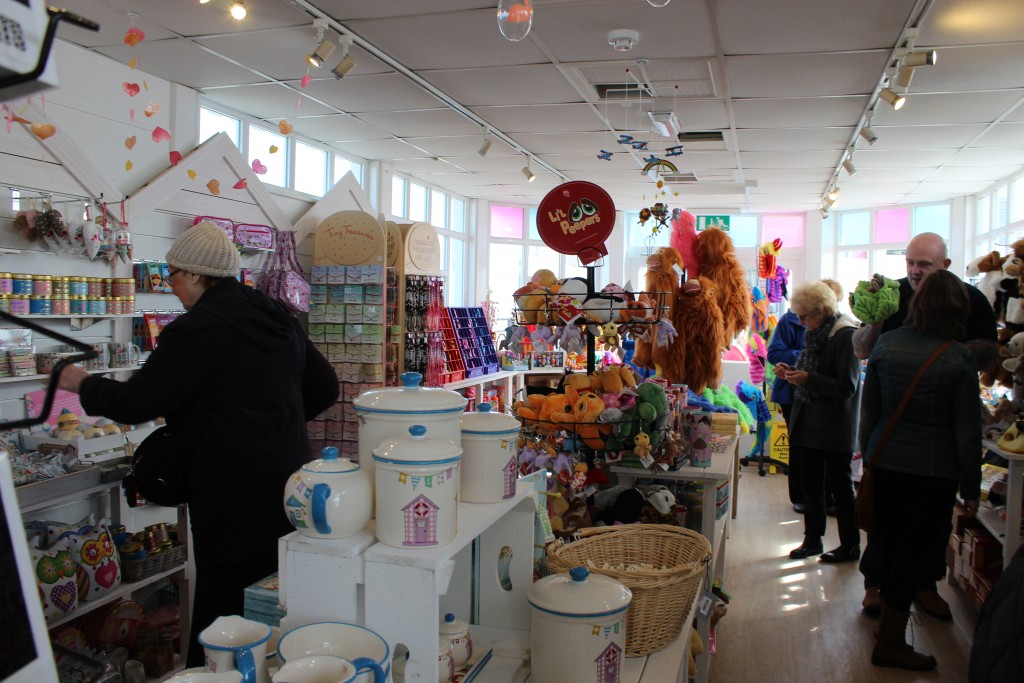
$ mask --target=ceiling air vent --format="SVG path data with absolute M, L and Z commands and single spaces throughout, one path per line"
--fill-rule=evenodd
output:
M 682 173 L 670 173 L 659 176 L 666 183 L 697 183 L 698 179 L 694 173 L 690 172 L 684 172 Z
M 705 131 L 701 132 L 680 132 L 676 137 L 680 143 L 707 142 L 724 142 L 723 132 L 719 131 Z
M 641 85 L 635 82 L 631 83 L 603 83 L 593 84 L 598 96 L 602 100 L 621 101 L 632 100 L 636 101 L 644 97 L 652 99 L 655 95 L 648 86 Z

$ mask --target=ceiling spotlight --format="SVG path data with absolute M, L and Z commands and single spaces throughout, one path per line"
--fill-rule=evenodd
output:
M 521 173 L 526 177 L 527 182 L 532 183 L 536 178 L 535 174 L 531 171 L 530 166 L 530 159 L 528 159 L 527 167 L 526 165 L 521 169 Z
M 307 55 L 306 59 L 310 66 L 318 68 L 322 66 L 328 57 L 332 54 L 336 46 L 332 42 L 324 37 L 325 30 L 328 25 L 326 20 L 318 17 L 313 22 L 313 26 L 316 32 L 316 39 L 317 46 L 313 53 Z
M 341 50 L 342 58 L 331 71 L 335 78 L 339 80 L 350 73 L 357 65 L 356 60 L 351 56 L 350 51 L 352 43 L 352 38 L 347 35 L 341 35 L 338 40 Z
M 848 157 L 843 161 L 842 166 L 851 177 L 857 173 L 857 169 L 853 163 L 852 157 Z
M 906 102 L 906 98 L 887 87 L 883 87 L 878 95 L 881 99 L 892 106 L 894 110 L 900 110 Z
M 822 206 L 819 210 L 820 215 L 822 219 L 827 219 L 829 215 L 829 213 L 827 209 Z
M 477 154 L 482 157 L 486 155 L 491 148 L 492 144 L 491 140 L 487 136 L 487 130 L 485 127 L 483 134 L 483 139 L 477 151 Z
M 879 138 L 868 125 L 864 125 L 861 129 L 859 134 L 863 138 L 871 145 L 875 144 Z
M 629 51 L 638 43 L 639 35 L 637 31 L 629 29 L 617 29 L 608 33 L 608 42 L 616 51 L 623 52 Z
M 906 55 L 903 60 L 903 66 L 911 68 L 933 65 L 937 63 L 937 50 L 912 51 Z
M 230 15 L 236 20 L 242 20 L 246 18 L 247 14 L 247 9 L 244 3 L 240 0 L 237 0 L 231 4 L 229 8 Z
M 840 192 L 839 188 L 837 186 L 833 185 L 826 195 L 826 198 L 830 204 L 834 204 L 838 201 Z
M 199 4 L 207 4 L 211 1 L 209 0 L 199 0 Z

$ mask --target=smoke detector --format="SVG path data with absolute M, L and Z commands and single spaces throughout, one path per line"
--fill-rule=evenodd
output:
M 639 35 L 637 31 L 629 29 L 616 29 L 608 33 L 608 42 L 616 51 L 623 52 L 629 51 L 638 43 Z

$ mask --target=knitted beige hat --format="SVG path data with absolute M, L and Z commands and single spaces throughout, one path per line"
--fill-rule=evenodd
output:
M 237 277 L 240 270 L 240 259 L 238 251 L 222 228 L 209 221 L 202 221 L 189 229 L 176 240 L 166 256 L 166 260 L 169 266 L 190 272 L 215 277 Z

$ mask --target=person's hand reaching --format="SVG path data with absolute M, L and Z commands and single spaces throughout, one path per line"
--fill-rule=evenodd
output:
M 58 388 L 78 394 L 82 381 L 90 375 L 86 370 L 76 365 L 68 365 L 63 368 L 58 379 Z

